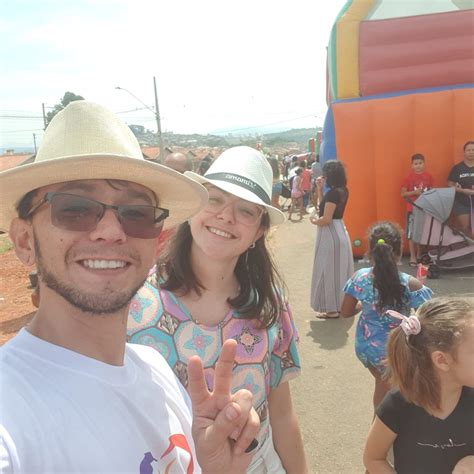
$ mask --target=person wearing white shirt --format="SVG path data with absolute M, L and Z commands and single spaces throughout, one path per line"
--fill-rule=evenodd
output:
M 172 227 L 196 213 L 207 202 L 207 193 L 203 187 L 173 170 L 144 160 L 138 143 L 128 127 L 104 107 L 84 101 L 77 101 L 70 104 L 52 120 L 47 129 L 34 163 L 0 173 L 0 229 L 8 229 L 18 257 L 26 266 L 37 265 L 41 298 L 38 310 L 30 323 L 0 349 L 1 398 L 0 403 L 0 472 L 5 473 L 49 472 L 54 473 L 114 472 L 146 473 L 157 472 L 244 472 L 252 457 L 259 420 L 252 407 L 252 394 L 245 390 L 230 394 L 231 376 L 236 343 L 230 340 L 223 348 L 217 365 L 214 392 L 208 391 L 199 357 L 190 360 L 189 371 L 190 388 L 188 396 L 163 358 L 153 349 L 126 343 L 126 324 L 130 299 L 143 284 L 156 257 L 156 241 L 164 225 Z

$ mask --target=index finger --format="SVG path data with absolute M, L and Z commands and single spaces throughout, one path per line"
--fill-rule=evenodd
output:
M 202 363 L 198 356 L 194 356 L 189 359 L 188 364 L 188 385 L 187 389 L 193 406 L 197 405 L 204 401 L 209 397 L 209 393 L 205 379 L 204 374 Z
M 234 366 L 235 354 L 236 356 L 237 341 L 230 339 L 224 342 L 220 355 L 215 366 L 214 387 L 213 394 L 216 396 L 221 396 L 230 397 L 230 393 L 232 378 L 232 370 Z

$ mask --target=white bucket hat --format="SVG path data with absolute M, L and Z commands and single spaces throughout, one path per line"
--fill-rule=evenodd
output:
M 224 151 L 214 162 L 203 176 L 190 172 L 185 172 L 185 175 L 201 184 L 209 183 L 231 194 L 243 199 L 265 207 L 270 217 L 270 225 L 277 225 L 285 222 L 285 216 L 281 211 L 271 205 L 273 173 L 271 166 L 262 153 L 248 146 L 237 146 Z
M 158 198 L 160 207 L 169 209 L 170 213 L 169 218 L 165 220 L 165 227 L 172 227 L 184 221 L 199 211 L 208 200 L 207 191 L 197 183 L 166 167 L 145 161 L 137 140 L 129 128 L 110 111 L 102 106 L 86 101 L 74 101 L 55 116 L 46 130 L 34 163 L 17 167 L 0 173 L 0 230 L 7 230 L 16 214 L 15 206 L 25 194 L 37 188 L 61 182 L 94 179 L 114 179 L 135 182 L 152 190 Z

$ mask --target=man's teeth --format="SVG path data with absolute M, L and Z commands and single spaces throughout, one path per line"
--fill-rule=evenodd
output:
M 209 230 L 210 232 L 222 237 L 227 238 L 232 238 L 232 235 L 229 233 L 225 232 L 221 230 L 210 227 Z
M 99 269 L 111 269 L 122 268 L 126 266 L 126 262 L 117 260 L 95 260 L 89 259 L 83 261 L 83 265 L 88 268 Z

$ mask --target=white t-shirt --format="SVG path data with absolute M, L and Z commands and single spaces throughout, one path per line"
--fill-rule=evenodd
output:
M 162 472 L 200 472 L 196 459 L 191 431 L 192 419 L 189 398 L 167 363 L 158 352 L 149 347 L 127 343 L 124 366 L 112 366 L 40 339 L 23 329 L 17 336 L 0 348 L 0 473 L 124 473 L 143 474 Z
M 288 179 L 290 179 L 295 176 L 296 176 L 296 170 L 298 169 L 298 165 L 296 165 L 292 167 L 289 171 L 288 175 Z

